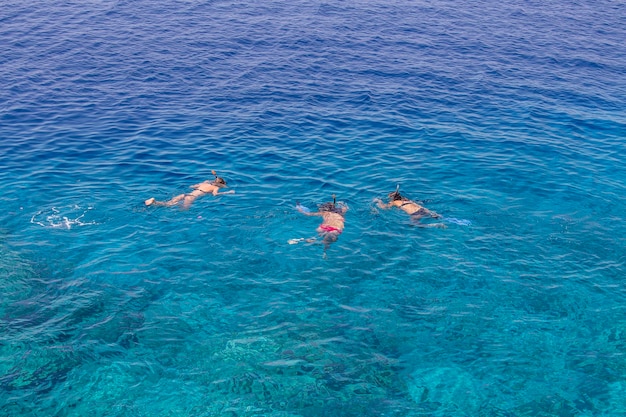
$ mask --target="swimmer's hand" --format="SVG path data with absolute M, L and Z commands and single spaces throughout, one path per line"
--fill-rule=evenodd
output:
M 300 212 L 306 214 L 311 212 L 311 210 L 304 206 L 299 203 L 301 202 L 297 202 L 296 205 L 296 209 Z
M 384 209 L 388 208 L 389 205 L 384 204 L 382 200 L 381 199 L 376 197 L 376 198 L 373 199 L 373 203 L 375 203 L 379 208 Z

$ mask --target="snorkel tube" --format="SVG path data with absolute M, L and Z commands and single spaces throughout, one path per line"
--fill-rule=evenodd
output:
M 401 200 L 402 198 L 401 194 L 399 192 L 400 185 L 398 183 L 395 191 L 388 194 L 388 198 L 389 198 L 393 201 L 397 200 Z
M 342 214 L 348 209 L 348 205 L 342 202 L 337 203 L 335 194 L 332 194 L 332 202 L 327 202 L 318 204 L 318 208 L 319 212 L 332 212 Z M 298 211 L 302 213 L 307 214 L 311 213 L 311 209 L 307 207 L 302 205 L 298 200 L 295 207 Z
M 215 170 L 211 170 L 211 172 L 215 177 L 215 179 L 212 184 L 221 188 L 223 187 L 227 187 L 226 181 L 222 178 L 218 177 Z
M 341 201 L 337 203 L 335 193 L 331 196 L 333 197 L 332 210 L 333 212 L 344 215 L 343 214 L 348 210 L 348 206 L 345 202 Z

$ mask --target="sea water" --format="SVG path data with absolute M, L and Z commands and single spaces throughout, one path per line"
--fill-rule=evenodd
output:
M 8 0 L 0 8 L 0 360 L 0 414 L 4 416 L 626 416 L 625 166 L 626 140 L 626 4 L 621 0 L 571 1 L 252 1 Z M 295 210 L 298 202 L 312 211 L 334 197 L 348 206 L 345 230 L 327 250 L 312 238 L 321 219 Z M 419 228 L 403 211 L 382 209 L 373 202 L 400 186 L 400 192 L 443 216 L 444 228 Z M 145 199 L 166 200 L 213 176 L 213 168 L 235 194 L 201 197 L 189 208 L 144 206 Z

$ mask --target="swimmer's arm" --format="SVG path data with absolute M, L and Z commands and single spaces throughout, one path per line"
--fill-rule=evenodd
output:
M 219 195 L 230 194 L 235 194 L 235 191 L 233 190 L 231 190 L 223 192 L 218 192 L 219 190 L 220 189 L 216 187 L 213 191 L 212 194 L 215 196 L 219 194 Z
M 378 198 L 375 198 L 374 200 L 379 208 L 383 209 L 387 209 L 392 207 L 393 205 L 392 203 L 388 203 L 386 204 L 382 202 L 383 201 Z
M 308 216 L 319 216 L 324 215 L 320 212 L 308 212 L 303 210 L 302 208 L 298 207 L 297 206 L 297 210 L 301 213 Z

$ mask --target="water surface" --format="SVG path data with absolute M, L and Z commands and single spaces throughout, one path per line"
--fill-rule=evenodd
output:
M 618 416 L 626 410 L 626 325 L 622 281 L 626 271 L 624 207 L 626 107 L 625 7 L 623 2 L 425 2 L 284 2 L 116 1 L 61 2 L 48 0 L 35 4 L 11 0 L 0 12 L 0 191 L 0 288 L 0 402 L 2 415 L 107 416 L 167 415 L 186 416 Z M 296 200 L 313 209 L 333 195 L 349 206 L 345 231 L 326 253 L 317 244 L 288 244 L 288 239 L 313 237 L 319 220 L 296 212 Z M 417 228 L 401 211 L 384 211 L 372 204 L 399 185 L 405 194 L 444 216 L 447 229 Z M 167 199 L 212 176 L 214 168 L 236 194 L 198 199 L 190 209 L 144 207 L 145 198 Z

